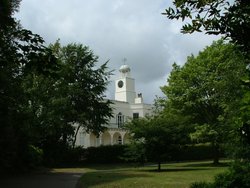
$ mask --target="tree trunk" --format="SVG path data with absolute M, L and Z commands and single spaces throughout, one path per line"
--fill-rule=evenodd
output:
M 214 155 L 213 163 L 214 165 L 218 165 L 219 163 L 219 156 L 220 154 L 219 145 L 216 143 L 211 144 L 213 145 L 213 149 Z
M 158 161 L 158 171 L 161 171 L 161 161 Z
M 75 146 L 76 138 L 78 133 L 81 126 L 80 124 L 79 124 L 76 130 L 74 135 L 74 139 L 72 145 L 73 149 Z

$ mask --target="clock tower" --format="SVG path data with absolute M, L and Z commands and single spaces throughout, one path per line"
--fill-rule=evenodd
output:
M 135 103 L 136 94 L 135 89 L 135 81 L 130 75 L 130 69 L 128 65 L 122 65 L 119 70 L 120 74 L 120 77 L 116 80 L 115 85 L 115 100 L 120 101 L 127 102 L 133 104 Z

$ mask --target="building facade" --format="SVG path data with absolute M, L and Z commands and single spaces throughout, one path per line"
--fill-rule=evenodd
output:
M 122 65 L 119 70 L 120 74 L 119 78 L 115 82 L 115 100 L 111 100 L 112 102 L 113 116 L 107 125 L 103 125 L 108 128 L 106 131 L 97 136 L 92 133 L 86 133 L 82 128 L 78 133 L 76 139 L 76 145 L 86 147 L 97 147 L 101 145 L 125 144 L 129 143 L 129 135 L 128 131 L 124 128 L 124 124 L 132 119 L 143 117 L 147 116 L 152 114 L 152 105 L 143 103 L 143 98 L 141 93 L 136 94 L 135 87 L 135 79 L 131 78 L 130 69 L 128 65 Z

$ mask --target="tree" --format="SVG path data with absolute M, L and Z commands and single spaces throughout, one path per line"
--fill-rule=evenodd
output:
M 229 117 L 234 117 L 235 109 L 243 95 L 243 91 L 241 87 L 241 77 L 246 74 L 243 57 L 236 49 L 233 45 L 228 44 L 224 44 L 222 40 L 219 40 L 203 51 L 196 57 L 192 56 L 188 57 L 186 64 L 182 67 L 175 64 L 168 80 L 168 85 L 161 88 L 167 97 L 167 103 L 172 107 L 170 108 L 178 109 L 182 115 L 191 117 L 192 121 L 196 126 L 196 132 L 192 134 L 192 138 L 201 141 L 205 142 L 209 141 L 213 145 L 215 150 L 214 163 L 218 163 L 218 155 L 220 144 L 224 142 L 225 137 L 232 127 L 228 127 L 226 121 Z
M 60 68 L 56 73 L 56 77 L 40 76 L 30 74 L 25 83 L 25 88 L 26 94 L 29 98 L 30 110 L 36 118 L 34 119 L 33 124 L 36 124 L 38 135 L 40 137 L 37 141 L 36 144 L 44 150 L 45 159 L 47 163 L 52 164 L 60 162 L 57 159 L 62 152 L 66 153 L 67 148 L 74 147 L 76 136 L 80 128 L 98 134 L 106 128 L 104 126 L 112 115 L 112 110 L 110 106 L 111 102 L 108 100 L 104 99 L 104 92 L 109 81 L 108 80 L 111 72 L 107 70 L 107 63 L 105 63 L 99 67 L 96 64 L 98 59 L 89 48 L 80 44 L 69 44 L 63 47 L 58 40 L 57 42 L 49 47 L 57 58 Z
M 244 56 L 244 61 L 247 66 L 249 66 L 250 58 L 250 39 L 248 34 L 250 31 L 250 2 L 247 0 L 235 0 L 234 2 L 227 0 L 174 0 L 175 9 L 171 8 L 166 9 L 165 15 L 171 19 L 182 19 L 182 21 L 189 19 L 189 23 L 185 24 L 182 28 L 182 33 L 192 33 L 196 31 L 201 32 L 203 28 L 207 34 L 222 34 L 229 38 L 233 43 L 237 45 Z M 234 119 L 236 129 L 232 127 L 232 132 L 236 138 L 236 142 L 240 144 L 236 146 L 235 145 L 234 150 L 238 150 L 239 147 L 243 149 L 238 153 L 238 157 L 249 160 L 250 146 L 250 125 L 249 121 L 250 103 L 250 72 L 248 68 L 247 74 L 240 84 L 245 90 L 241 100 L 238 104 L 238 112 Z M 238 176 L 237 171 L 230 169 L 231 176 Z M 227 184 L 228 180 L 226 181 L 219 186 L 227 187 L 235 186 Z M 245 185 L 241 185 L 241 187 L 248 186 L 246 182 Z M 231 179 L 233 183 L 236 180 Z
M 70 44 L 62 48 L 58 42 L 51 47 L 54 53 L 58 58 L 63 68 L 60 73 L 61 78 L 57 82 L 59 90 L 61 90 L 60 95 L 68 101 L 69 105 L 67 108 L 70 109 L 69 113 L 66 118 L 70 118 L 65 122 L 77 123 L 79 124 L 78 128 L 80 127 L 84 127 L 86 131 L 90 131 L 96 133 L 94 134 L 99 134 L 99 132 L 104 130 L 104 126 L 112 115 L 112 110 L 110 106 L 111 102 L 110 100 L 104 100 L 104 93 L 109 82 L 109 78 L 111 74 L 111 72 L 107 70 L 107 62 L 99 67 L 98 68 L 96 64 L 98 59 L 89 48 L 80 44 Z
M 0 25 L 1 31 L 3 31 L 8 27 L 12 27 L 16 25 L 17 24 L 15 20 L 12 16 L 14 13 L 15 12 L 18 10 L 19 6 L 21 0 L 2 0 L 0 4 Z
M 23 29 L 13 17 L 14 12 L 17 11 L 20 1 L 10 1 L 4 0 L 0 2 L 0 81 L 0 130 L 1 134 L 0 143 L 0 168 L 6 168 L 10 169 L 16 167 L 20 167 L 27 166 L 34 161 L 27 160 L 29 157 L 34 154 L 32 148 L 33 148 L 31 140 L 30 124 L 28 124 L 30 116 L 25 111 L 27 102 L 22 85 L 24 77 L 32 72 L 38 74 L 50 75 L 57 68 L 57 64 L 55 63 L 55 59 L 50 50 L 43 45 L 43 39 L 39 36 L 32 33 L 31 31 Z
M 208 34 L 220 34 L 224 35 L 229 38 L 235 43 L 239 45 L 246 55 L 250 50 L 250 38 L 248 34 L 250 31 L 250 2 L 247 0 L 235 0 L 234 2 L 227 0 L 174 0 L 173 2 L 175 9 L 170 7 L 162 14 L 166 15 L 170 19 L 182 19 L 182 21 L 186 20 L 190 21 L 188 23 L 183 25 L 182 30 L 183 33 L 187 33 L 200 32 L 203 30 Z
M 96 64 L 98 59 L 89 48 L 82 45 L 71 44 L 65 47 L 61 47 L 59 42 L 49 48 L 43 45 L 44 41 L 39 35 L 34 34 L 30 31 L 22 28 L 21 26 L 13 17 L 14 12 L 18 9 L 20 1 L 10 1 L 4 0 L 0 2 L 0 113 L 0 131 L 2 136 L 0 138 L 0 168 L 8 168 L 25 167 L 37 162 L 41 157 L 40 155 L 44 152 L 45 158 L 56 161 L 60 155 L 67 153 L 68 147 L 74 145 L 74 135 L 79 130 L 80 126 L 85 128 L 86 131 L 91 131 L 97 134 L 104 129 L 103 124 L 105 124 L 111 115 L 110 100 L 104 100 L 104 94 L 110 73 L 107 69 L 107 62 L 99 67 Z M 73 125 L 77 123 L 79 126 L 75 132 Z M 36 155 L 37 159 L 31 160 Z
M 137 144 L 140 143 L 144 146 L 145 153 L 148 159 L 154 161 L 158 163 L 158 171 L 161 171 L 161 163 L 166 160 L 172 158 L 172 152 L 178 148 L 179 148 L 181 144 L 185 143 L 186 139 L 186 135 L 183 131 L 185 131 L 183 122 L 185 122 L 184 119 L 173 113 L 169 109 L 168 114 L 165 109 L 165 114 L 158 114 L 152 117 L 143 118 L 132 120 L 127 126 L 132 136 L 132 138 Z M 140 150 L 142 149 L 140 144 Z
M 250 62 L 250 39 L 248 34 L 250 31 L 250 2 L 247 0 L 237 0 L 233 1 L 225 0 L 213 0 L 209 1 L 191 0 L 175 0 L 173 1 L 175 8 L 169 7 L 163 14 L 167 16 L 170 19 L 176 19 L 189 20 L 189 23 L 183 25 L 182 30 L 183 33 L 187 33 L 200 32 L 203 30 L 208 34 L 221 34 L 229 38 L 232 43 L 236 44 L 236 45 L 244 56 L 244 63 L 248 66 Z M 250 138 L 249 110 L 250 102 L 250 72 L 247 68 L 248 75 L 246 75 L 241 84 L 245 89 L 245 93 L 243 97 L 241 102 L 240 113 L 237 120 L 241 126 L 240 130 L 242 130 L 240 135 L 242 142 L 247 143 Z M 248 149 L 245 147 L 248 150 L 250 150 L 249 144 L 248 145 Z

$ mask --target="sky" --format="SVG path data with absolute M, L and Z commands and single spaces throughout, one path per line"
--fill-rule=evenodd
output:
M 99 58 L 98 66 L 108 61 L 109 70 L 114 70 L 114 71 L 107 89 L 106 94 L 108 98 L 114 99 L 114 82 L 119 76 L 119 67 L 124 64 L 123 58 L 127 58 L 125 64 L 129 65 L 131 69 L 131 74 L 136 82 L 136 91 L 143 94 L 144 102 L 152 104 L 156 96 L 164 96 L 159 87 L 166 85 L 168 77 L 174 62 L 182 66 L 186 61 L 187 56 L 192 54 L 196 55 L 219 37 L 206 35 L 202 33 L 188 34 L 181 34 L 180 30 L 183 23 L 180 21 L 170 20 L 161 14 L 167 8 L 172 5 L 171 0 L 56 0 L 22 0 L 19 11 L 15 16 L 20 22 L 23 27 L 30 30 L 34 33 L 39 34 L 45 41 L 47 46 L 59 39 L 63 46 L 72 43 L 78 43 L 88 46 Z

